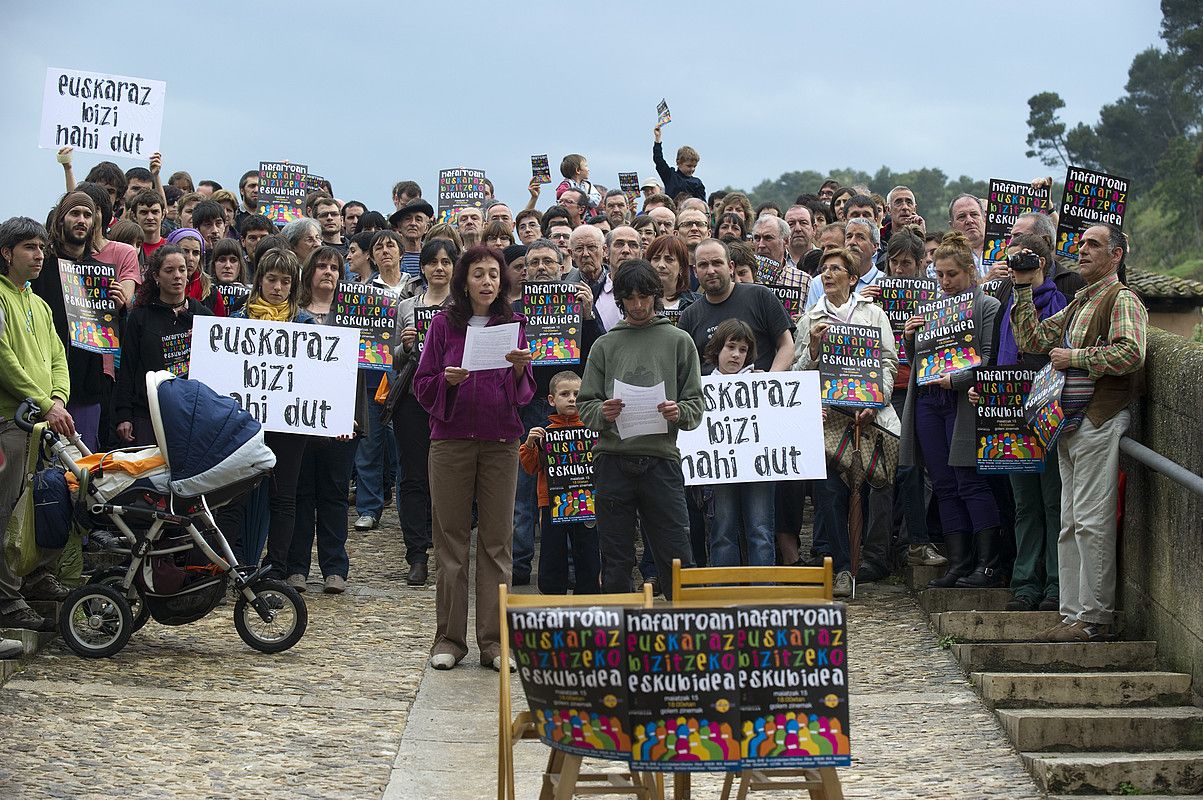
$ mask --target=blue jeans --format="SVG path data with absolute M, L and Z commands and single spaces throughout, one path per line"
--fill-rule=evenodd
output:
M 357 475 L 356 508 L 359 515 L 371 515 L 379 520 L 383 511 L 386 476 L 395 475 L 398 458 L 396 444 L 388 420 L 382 418 L 382 406 L 374 401 L 375 389 L 368 380 L 364 388 L 367 393 L 367 432 L 360 440 L 355 462 Z M 399 495 L 399 487 L 393 487 L 397 490 L 394 496 Z
M 539 591 L 544 594 L 567 594 L 569 586 L 569 554 L 576 573 L 575 594 L 594 594 L 599 592 L 601 567 L 597 530 L 582 523 L 552 523 L 549 509 L 545 507 L 541 509 L 541 533 L 538 581 Z
M 740 566 L 740 535 L 746 540 L 747 557 L 746 566 L 770 566 L 775 563 L 774 512 L 775 483 L 771 482 L 720 484 L 710 487 L 714 496 L 714 514 L 709 528 L 710 565 L 718 567 Z
M 314 539 L 316 534 L 319 565 L 323 577 L 334 575 L 346 578 L 350 569 L 346 548 L 347 530 L 348 490 L 351 468 L 356 449 L 356 442 L 312 437 L 306 448 L 297 482 L 295 528 L 289 552 L 287 573 L 308 576 Z
M 1000 515 L 994 495 L 984 476 L 977 475 L 976 467 L 949 466 L 950 449 L 957 412 L 956 392 L 939 388 L 926 387 L 920 390 L 915 410 L 915 433 L 921 448 L 923 460 L 932 481 L 933 493 L 937 500 L 943 530 L 947 533 L 971 533 L 1000 526 Z
M 516 579 L 529 579 L 535 548 L 535 522 L 539 515 L 538 498 L 538 473 L 530 474 L 519 468 L 516 490 L 513 519 L 513 574 Z M 526 435 L 533 428 L 547 425 L 549 415 L 553 410 L 544 397 L 536 397 L 528 405 L 521 408 L 520 413 Z

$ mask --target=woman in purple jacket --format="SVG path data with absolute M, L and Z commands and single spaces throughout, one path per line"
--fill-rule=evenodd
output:
M 518 464 L 518 443 L 524 431 L 518 409 L 532 401 L 535 385 L 521 315 L 514 313 L 509 306 L 510 281 L 502 253 L 491 247 L 477 246 L 468 249 L 457 261 L 451 280 L 451 307 L 435 315 L 425 339 L 421 359 L 413 381 L 414 394 L 430 416 L 429 478 L 433 516 L 433 539 L 437 568 L 436 595 L 437 629 L 429 663 L 437 669 L 450 669 L 467 655 L 468 567 L 473 500 L 478 510 L 476 589 L 476 635 L 482 664 L 501 670 L 498 584 L 510 584 L 512 563 L 512 523 Z M 469 372 L 461 367 L 468 328 L 500 325 L 515 322 L 520 323 L 513 348 L 505 357 L 511 366 Z

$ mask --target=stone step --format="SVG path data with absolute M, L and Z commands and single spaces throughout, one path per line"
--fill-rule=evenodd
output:
M 1003 611 L 1012 596 L 1009 589 L 966 589 L 950 588 L 948 589 L 926 589 L 919 592 L 919 602 L 924 611 L 930 614 L 952 611 Z
M 994 708 L 1091 706 L 1096 707 L 1188 705 L 1191 675 L 1182 673 L 1148 671 L 1144 672 L 1104 672 L 1050 673 L 1014 672 L 998 673 L 972 673 L 971 678 L 987 706 Z
M 28 601 L 28 605 L 37 613 L 41 616 L 57 620 L 58 615 L 61 603 L 50 601 Z
M 904 576 L 907 586 L 913 590 L 919 591 L 926 590 L 929 582 L 943 575 L 947 569 L 947 565 L 939 566 L 917 566 L 905 565 L 904 570 Z
M 996 641 L 1019 642 L 1034 641 L 1037 635 L 1060 622 L 1062 618 L 1059 612 L 948 611 L 931 615 L 933 627 L 938 636 L 952 636 L 963 642 L 991 642 Z
M 1087 795 L 1076 794 L 1072 795 L 1047 795 L 1045 800 L 1114 800 L 1115 795 L 1101 795 L 1093 794 Z M 1166 794 L 1141 794 L 1142 800 L 1203 800 L 1203 795 L 1195 794 L 1188 795 Z
M 1169 792 L 1203 792 L 1203 751 L 1170 751 L 1154 753 L 1143 752 L 1091 753 L 1020 753 L 1025 766 L 1047 791 L 1065 793 L 1093 792 L 1109 794 L 1145 794 L 1152 791 Z
M 975 643 L 953 644 L 951 648 L 953 655 L 967 672 L 1078 672 L 1099 670 L 1108 671 L 1137 671 L 1154 669 L 1157 646 L 1155 641 L 1118 641 L 1114 642 L 1038 643 Z
M 27 656 L 32 655 L 57 637 L 57 633 L 51 632 L 40 632 L 26 629 L 10 628 L 0 628 L 0 638 L 11 639 L 22 641 L 25 646 Z
M 1015 747 L 1022 752 L 1041 751 L 1178 751 L 1203 747 L 1203 710 L 1192 706 L 1177 706 L 1164 708 L 1129 708 L 1118 711 L 1110 708 L 1022 709 L 1002 709 L 997 711 L 1000 722 Z
M 22 668 L 22 662 L 15 660 L 0 660 L 0 687 L 7 681 L 6 680 Z

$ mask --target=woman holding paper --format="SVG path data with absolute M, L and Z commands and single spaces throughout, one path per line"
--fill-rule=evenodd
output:
M 976 368 L 943 375 L 937 382 L 917 387 L 916 370 L 912 370 L 903 416 L 899 461 L 902 466 L 926 465 L 939 510 L 950 567 L 945 575 L 928 583 L 932 588 L 963 587 L 993 587 L 1001 584 L 995 568 L 1001 522 L 998 506 L 988 482 L 976 472 L 976 415 L 967 391 L 975 385 Z M 986 294 L 977 286 L 978 274 L 967 238 L 956 230 L 945 235 L 932 260 L 942 297 L 972 293 L 972 341 L 984 365 L 992 363 L 996 348 L 996 318 L 999 308 L 998 300 Z M 915 353 L 915 335 L 925 322 L 922 315 L 914 315 L 905 323 L 904 338 L 908 352 Z
M 890 402 L 894 375 L 898 367 L 897 349 L 889 320 L 884 310 L 870 298 L 853 291 L 859 278 L 859 258 L 847 249 L 840 248 L 824 253 L 820 262 L 818 276 L 824 291 L 823 297 L 799 318 L 794 370 L 817 370 L 822 356 L 821 347 L 824 334 L 833 323 L 877 327 L 881 340 L 882 366 L 881 387 L 886 399 L 883 409 L 863 408 L 855 412 L 857 420 L 866 425 L 872 422 L 896 435 L 900 432 L 899 420 Z M 848 516 L 851 499 L 848 486 L 835 468 L 828 466 L 828 478 L 814 483 L 815 519 L 815 550 L 821 554 L 826 546 L 832 557 L 835 574 L 834 591 L 837 596 L 850 596 L 852 589 L 852 558 L 848 525 Z M 886 528 L 871 527 L 865 539 L 863 570 L 888 570 L 888 563 L 873 563 L 887 560 L 892 490 L 870 489 L 869 506 L 885 508 L 885 513 L 869 514 L 868 520 L 886 522 Z M 824 408 L 824 414 L 835 413 Z
M 511 537 L 518 462 L 518 444 L 524 430 L 518 409 L 532 400 L 535 386 L 521 315 L 513 312 L 508 301 L 509 279 L 501 252 L 486 246 L 474 246 L 460 257 L 451 276 L 451 306 L 433 317 L 412 386 L 419 402 L 430 415 L 430 486 L 433 508 L 433 537 L 438 566 L 436 601 L 437 627 L 430 662 L 436 669 L 450 669 L 467 655 L 468 567 L 473 500 L 477 505 L 479 518 L 476 581 L 476 636 L 481 664 L 502 670 L 500 651 L 498 584 L 510 582 L 512 565 Z M 494 328 L 503 327 L 511 348 L 498 360 Z M 492 346 L 479 348 L 481 340 Z

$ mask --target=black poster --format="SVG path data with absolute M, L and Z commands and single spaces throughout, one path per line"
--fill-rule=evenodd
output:
M 877 327 L 836 323 L 829 325 L 824 334 L 820 349 L 819 370 L 821 402 L 825 405 L 852 407 L 883 408 L 885 404 L 882 377 L 883 377 L 881 332 Z
M 420 356 L 430 324 L 436 314 L 443 309 L 441 306 L 416 306 L 414 309 L 414 326 L 417 332 L 415 345 L 417 353 Z
M 1091 226 L 1102 223 L 1109 223 L 1122 227 L 1128 199 L 1129 179 L 1078 167 L 1070 166 L 1067 171 L 1063 196 L 1059 210 L 1055 255 L 1060 258 L 1077 259 L 1079 237 Z
M 577 298 L 577 286 L 567 283 L 532 283 L 523 283 L 523 313 L 527 318 L 525 330 L 533 361 L 537 365 L 579 364 L 581 360 L 582 307 Z
M 564 428 L 547 428 L 543 440 L 544 464 L 546 468 L 549 507 L 552 524 L 592 521 L 596 519 L 594 496 L 593 463 L 592 449 L 597 439 L 597 433 L 585 427 L 568 427 Z
M 919 311 L 925 318 L 925 324 L 917 330 L 915 337 L 916 355 L 914 363 L 917 385 L 923 385 L 938 382 L 944 377 L 974 368 L 983 363 L 976 340 L 973 316 L 974 295 L 971 291 L 957 295 L 943 298 L 927 304 Z
M 905 364 L 909 363 L 909 358 L 905 350 L 902 333 L 908 319 L 917 314 L 920 306 L 938 298 L 940 289 L 934 280 L 926 278 L 881 277 L 877 283 L 881 290 L 878 301 L 886 312 L 894 332 L 900 363 Z
M 988 266 L 1006 259 L 1005 250 L 1010 237 L 1010 229 L 1020 214 L 1032 211 L 1051 212 L 1050 188 L 1046 187 L 1035 189 L 1028 183 L 990 178 L 988 186 L 983 263 Z
M 1043 471 L 1044 448 L 1037 436 L 1029 429 L 1024 417 L 1024 403 L 1036 374 L 1034 370 L 1017 367 L 998 367 L 977 370 L 975 388 L 980 397 L 976 406 L 977 460 L 977 472 L 982 473 L 1038 473 Z
M 396 295 L 383 287 L 371 284 L 339 282 L 331 308 L 331 324 L 338 326 L 360 328 L 360 337 L 358 363 L 360 369 L 383 371 L 390 370 L 393 362 L 392 352 L 396 344 L 395 337 L 399 300 Z

